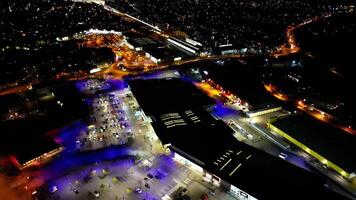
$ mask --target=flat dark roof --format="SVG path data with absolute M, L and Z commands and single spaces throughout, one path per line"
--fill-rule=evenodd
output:
M 161 59 L 163 62 L 168 61 L 172 61 L 175 59 L 173 58 L 179 57 L 183 58 L 187 56 L 187 55 L 177 49 L 173 48 L 170 48 L 166 46 L 162 46 L 160 47 L 152 47 L 144 48 L 144 51 L 148 52 L 149 54 L 157 59 Z
M 176 78 L 171 79 L 156 79 L 144 80 L 140 79 L 127 81 L 132 91 L 140 105 L 147 115 L 166 113 L 178 109 L 182 110 L 186 109 L 214 104 L 214 101 L 211 99 L 192 84 Z
M 252 105 L 253 109 L 258 109 L 263 107 L 268 104 L 276 104 L 278 101 L 266 91 L 262 82 L 261 75 L 261 70 L 256 67 L 243 64 L 236 61 L 231 62 L 227 62 L 222 66 L 218 66 L 210 67 L 206 70 L 210 73 L 207 75 L 218 84 L 220 84 L 223 88 L 228 90 L 237 95 L 243 99 L 248 101 Z
M 9 121 L 10 120 L 0 120 L 0 133 L 1 137 L 0 142 L 0 156 L 3 155 L 13 154 L 21 164 L 50 151 L 60 147 L 51 137 L 47 137 L 46 133 L 50 131 L 67 125 L 79 119 L 83 119 L 85 120 L 88 115 L 88 106 L 82 100 L 84 97 L 75 86 L 73 82 L 53 81 L 55 82 L 47 82 L 40 85 L 28 92 L 9 96 L 4 96 L 0 97 L 0 102 L 6 104 L 0 106 L 1 110 L 5 111 L 13 108 L 20 109 L 20 112 L 27 113 L 26 118 L 25 119 Z M 63 102 L 63 106 L 58 105 L 57 101 Z M 50 96 L 51 98 L 46 99 L 45 96 Z M 52 91 L 55 96 L 52 98 Z M 39 114 L 35 114 L 37 109 Z M 31 106 L 28 105 L 30 101 Z M 50 87 L 47 85 L 53 85 Z
M 45 121 L 31 120 L 15 120 L 13 121 L 6 121 L 0 123 L 1 136 L 0 145 L 0 156 L 14 155 L 20 163 L 24 163 L 43 154 L 60 147 L 52 138 L 46 135 L 46 131 L 47 131 L 45 127 L 41 127 L 41 123 L 46 123 Z
M 155 47 L 162 46 L 162 44 L 157 41 L 156 40 L 138 33 L 128 32 L 123 35 L 127 36 L 127 39 L 129 43 L 136 47 L 140 47 L 144 48 L 149 47 Z
M 326 195 L 332 199 L 343 199 L 342 197 L 324 187 L 324 179 L 278 158 L 240 142 L 232 135 L 234 131 L 228 127 L 225 123 L 219 120 L 215 120 L 208 112 L 202 109 L 192 109 L 175 112 L 167 113 L 154 117 L 153 126 L 158 136 L 164 144 L 171 144 L 171 149 L 178 153 L 229 183 L 248 193 L 258 199 L 307 199 L 310 197 L 325 197 Z M 175 126 L 171 126 L 174 119 L 178 120 Z M 179 120 L 184 120 L 184 124 Z
M 145 52 L 149 53 L 149 54 L 157 59 L 161 59 L 163 61 L 161 62 L 173 61 L 175 57 L 179 57 L 183 58 L 191 56 L 191 53 L 189 53 L 184 50 L 169 44 L 165 42 L 159 41 L 157 39 L 150 37 L 145 36 L 137 33 L 136 33 L 129 32 L 124 34 L 128 37 L 127 41 L 135 47 L 142 47 Z
M 340 167 L 344 170 L 350 173 L 356 172 L 356 160 L 354 155 L 356 151 L 356 137 L 348 133 L 337 128 L 327 124 L 319 121 L 305 114 L 299 115 L 294 115 L 287 118 L 283 118 L 271 123 L 278 128 L 316 152 L 327 159 Z

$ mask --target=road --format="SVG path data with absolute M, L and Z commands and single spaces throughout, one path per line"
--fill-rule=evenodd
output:
M 282 45 L 279 47 L 277 52 L 274 52 L 270 55 L 276 57 L 282 56 L 285 56 L 299 52 L 301 50 L 295 37 L 294 32 L 295 30 L 312 23 L 314 23 L 320 20 L 328 18 L 332 16 L 331 14 L 324 14 L 326 15 L 316 16 L 315 17 L 308 19 L 304 20 L 303 22 L 298 24 L 294 26 L 288 26 L 286 32 L 286 37 L 287 45 Z
M 350 134 L 355 135 L 356 135 L 356 130 L 352 127 L 339 121 L 336 117 L 323 111 L 316 108 L 312 105 L 310 105 L 302 99 L 295 98 L 289 97 L 281 92 L 277 87 L 277 86 L 270 84 L 265 84 L 265 87 L 266 91 L 273 95 L 276 98 L 282 101 L 287 102 L 295 106 L 296 109 L 301 111 L 322 122 L 327 123 Z

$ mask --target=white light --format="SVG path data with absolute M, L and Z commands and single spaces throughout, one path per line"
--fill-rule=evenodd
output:
M 90 70 L 90 74 L 96 73 L 101 71 L 101 69 L 97 68 L 92 69 Z

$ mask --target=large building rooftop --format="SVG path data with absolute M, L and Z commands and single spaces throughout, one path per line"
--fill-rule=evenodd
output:
M 346 132 L 327 124 L 314 119 L 309 116 L 305 115 L 296 115 L 286 118 L 279 119 L 271 124 L 276 127 L 301 143 L 311 150 L 314 151 L 333 163 L 340 167 L 349 173 L 356 172 L 356 160 L 354 154 L 356 151 L 356 138 L 352 135 Z
M 125 35 L 127 37 L 127 41 L 136 48 L 140 48 L 151 56 L 158 60 L 160 60 L 159 63 L 172 62 L 176 59 L 180 58 L 181 59 L 186 58 L 192 56 L 191 53 L 190 53 L 183 49 L 179 48 L 178 47 L 168 43 L 165 39 L 154 37 L 152 37 L 138 33 L 130 32 L 125 33 Z
M 159 114 L 164 113 L 178 109 L 187 109 L 195 107 L 205 106 L 213 104 L 214 102 L 191 83 L 186 82 L 179 79 L 174 78 L 172 79 L 159 79 L 141 80 L 143 79 L 132 80 L 128 82 L 131 89 L 143 110 L 145 111 L 146 115 Z
M 268 105 L 277 104 L 277 101 L 266 91 L 262 82 L 261 75 L 261 70 L 256 67 L 237 62 L 225 62 L 224 66 L 210 67 L 207 69 L 209 78 L 213 79 L 216 83 L 221 85 L 225 89 L 230 91 L 244 100 L 246 100 L 252 107 L 252 109 L 258 109 L 266 107 Z
M 126 36 L 129 43 L 136 47 L 149 48 L 157 47 L 161 47 L 162 45 L 162 44 L 154 39 L 148 37 L 138 33 L 130 32 L 126 32 L 125 35 Z
M 55 142 L 54 139 L 45 134 L 46 129 L 42 126 L 39 121 L 32 120 L 28 120 L 24 121 L 9 121 L 0 123 L 0 130 L 2 130 L 1 138 L 0 143 L 0 157 L 3 156 L 13 155 L 22 164 L 35 158 L 40 156 L 45 153 L 47 153 L 60 147 L 60 145 Z M 47 122 L 41 121 L 43 123 Z
M 317 197 L 328 196 L 334 199 L 343 199 L 323 186 L 324 180 L 320 177 L 286 162 L 278 158 L 240 142 L 233 135 L 233 131 L 223 122 L 219 120 L 215 120 L 209 113 L 202 109 L 193 109 L 167 113 L 154 117 L 153 126 L 158 136 L 164 144 L 170 144 L 171 149 L 227 182 L 244 191 L 258 199 L 304 199 L 307 197 Z
M 342 199 L 336 194 L 324 187 L 324 179 L 318 176 L 252 147 L 244 143 L 239 142 L 233 135 L 234 131 L 227 126 L 224 122 L 217 120 L 203 108 L 205 106 L 214 103 L 207 97 L 191 84 L 178 79 L 169 79 L 143 80 L 137 79 L 128 82 L 134 94 L 145 113 L 151 116 L 155 131 L 163 144 L 170 144 L 170 149 L 186 158 L 229 183 L 253 196 L 258 199 L 291 199 L 290 193 L 297 198 L 303 199 L 306 195 L 318 197 L 327 195 L 336 199 Z

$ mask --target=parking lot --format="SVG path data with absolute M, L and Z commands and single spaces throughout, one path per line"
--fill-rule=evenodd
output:
M 141 128 L 136 126 L 140 123 L 143 123 L 142 113 L 138 110 L 138 106 L 130 92 L 125 89 L 117 90 L 107 92 L 103 92 L 96 95 L 91 96 L 87 101 L 92 112 L 89 118 L 89 123 L 87 132 L 76 138 L 76 149 L 80 151 L 85 151 L 99 149 L 115 145 L 123 145 L 132 142 L 133 136 L 134 138 L 133 132 Z M 88 81 L 87 83 L 82 85 L 81 90 L 87 93 L 94 94 L 102 89 L 106 89 L 110 87 L 105 83 L 101 83 L 97 81 Z
M 95 163 L 78 168 L 50 181 L 50 184 L 42 188 L 49 193 L 42 199 L 130 199 L 134 200 L 141 199 L 149 200 L 160 199 L 174 199 L 184 188 L 184 194 L 189 194 L 195 199 L 201 199 L 202 196 L 209 195 L 209 199 L 234 199 L 228 194 L 220 191 L 215 187 L 204 180 L 202 176 L 173 160 L 170 156 L 164 149 L 160 141 L 156 135 L 149 121 L 141 110 L 135 98 L 128 88 L 95 94 L 95 90 L 100 90 L 100 85 L 107 87 L 104 83 L 94 82 L 90 82 L 85 86 L 93 89 L 87 89 L 95 95 L 87 101 L 93 112 L 86 132 L 82 132 L 76 139 L 76 147 L 78 151 L 95 151 L 100 149 L 105 151 L 111 146 L 119 146 L 125 144 L 129 158 L 113 160 L 102 160 Z
M 136 164 L 134 160 L 120 160 L 91 165 L 83 168 L 77 171 L 74 171 L 68 175 L 62 177 L 51 182 L 48 189 L 53 191 L 48 197 L 48 199 L 134 199 L 159 199 L 163 196 L 170 193 L 178 185 L 177 180 L 182 179 L 187 176 L 190 171 L 182 166 L 180 166 L 168 157 L 161 156 L 159 157 L 151 157 L 154 159 L 148 163 L 150 164 L 145 163 L 146 159 L 140 159 Z

